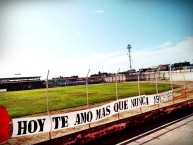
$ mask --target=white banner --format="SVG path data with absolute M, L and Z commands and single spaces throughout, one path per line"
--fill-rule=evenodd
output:
M 40 133 L 47 132 L 51 131 L 51 124 L 50 117 L 48 116 L 42 116 L 40 117 L 36 117 L 24 118 L 12 119 L 13 125 L 13 132 L 12 137 L 28 135 L 31 135 Z
M 140 107 L 154 105 L 163 102 L 167 101 L 172 100 L 173 96 L 172 95 L 172 91 L 169 91 L 164 93 L 153 95 L 144 95 L 122 99 L 118 100 L 120 101 L 114 101 L 112 102 L 99 107 L 72 112 L 67 113 L 48 116 L 38 117 L 25 118 L 13 119 L 13 133 L 12 137 L 15 137 L 27 135 L 31 135 L 46 132 L 58 130 L 81 125 L 98 121 L 105 118 L 109 117 L 120 112 L 135 109 Z
M 165 92 L 160 94 L 161 98 L 161 101 L 164 102 L 169 101 L 173 99 L 173 96 L 172 91 L 167 91 L 169 92 Z

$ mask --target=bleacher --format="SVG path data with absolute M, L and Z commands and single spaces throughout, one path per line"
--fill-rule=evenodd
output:
M 8 91 L 27 90 L 30 89 L 36 89 L 45 87 L 45 81 L 41 81 L 40 78 L 42 76 L 33 76 L 31 77 L 20 77 L 4 78 L 0 78 L 0 89 L 5 89 Z

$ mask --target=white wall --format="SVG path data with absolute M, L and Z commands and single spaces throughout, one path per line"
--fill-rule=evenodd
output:
M 185 81 L 193 81 L 193 70 L 179 70 L 177 71 L 173 71 L 172 74 L 172 80 L 175 81 L 184 81 L 184 77 L 185 77 Z M 155 79 L 155 75 L 158 79 L 162 80 L 163 79 L 170 79 L 170 72 L 168 71 L 162 71 L 156 74 L 152 72 L 146 73 L 144 74 L 147 74 L 146 78 L 147 80 L 151 79 L 149 80 L 153 80 Z M 115 82 L 116 80 L 116 78 L 114 74 L 113 76 L 107 77 L 105 78 L 105 82 Z M 126 79 L 125 75 L 121 74 L 118 74 L 117 78 L 118 82 L 121 81 L 126 81 Z
M 172 80 L 175 81 L 184 81 L 184 79 L 185 77 L 185 81 L 193 81 L 193 71 L 189 70 L 180 70 L 182 71 L 179 70 L 177 71 L 173 71 L 172 74 Z M 165 78 L 168 79 L 170 79 L 170 73 L 168 72 L 160 72 L 161 74 L 165 74 Z

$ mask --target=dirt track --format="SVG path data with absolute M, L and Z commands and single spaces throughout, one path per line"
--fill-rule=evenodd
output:
M 186 89 L 186 91 L 184 91 L 184 82 L 176 82 L 174 83 L 180 85 L 180 87 L 179 88 L 174 90 L 173 93 L 174 98 L 173 101 L 167 101 L 169 102 L 159 104 L 159 106 L 157 105 L 147 107 L 143 107 L 141 108 L 142 112 L 146 112 L 152 110 L 166 106 L 186 100 L 190 99 L 188 98 L 193 98 L 193 82 L 187 82 L 185 83 Z M 49 133 L 44 133 L 37 135 L 20 137 L 14 138 L 9 139 L 8 142 L 2 144 L 8 145 L 7 144 L 21 145 L 19 144 L 32 144 L 40 142 L 47 140 L 49 140 Z M 88 129 L 89 127 L 88 123 L 87 125 L 84 125 L 77 127 L 65 129 L 58 131 L 52 132 L 51 134 L 51 138 L 55 138 L 73 133 L 81 130 Z M 118 117 L 119 116 L 115 115 L 113 116 L 112 116 L 102 120 L 95 123 L 91 123 L 90 126 L 91 128 L 103 124 L 110 122 L 111 122 L 118 119 Z M 55 111 L 52 111 L 51 114 L 57 114 L 75 111 L 80 110 L 87 109 L 87 106 L 82 106 L 80 107 L 72 108 Z M 135 115 L 141 113 L 139 108 L 134 110 L 126 111 L 122 113 L 119 114 L 120 119 Z M 107 102 L 103 103 L 99 103 L 91 106 L 89 106 L 93 108 L 94 107 L 100 106 L 104 104 L 109 103 Z M 31 115 L 32 116 L 39 116 L 46 115 L 48 114 L 42 113 L 41 114 Z M 164 80 L 163 83 L 166 83 Z

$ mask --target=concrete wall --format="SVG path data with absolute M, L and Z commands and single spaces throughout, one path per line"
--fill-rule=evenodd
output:
M 105 82 L 110 82 L 108 83 L 115 82 L 116 82 L 116 76 L 115 75 L 111 75 L 113 76 L 105 77 Z M 126 79 L 125 75 L 121 74 L 118 74 L 117 77 L 117 81 L 120 82 L 126 81 Z
M 169 115 L 173 115 L 178 113 L 183 112 L 187 110 L 193 109 L 193 99 L 187 101 L 178 103 L 173 105 L 158 109 L 127 118 L 119 120 L 103 125 L 99 126 L 89 129 L 78 132 L 65 136 L 49 140 L 41 143 L 43 145 L 50 145 L 55 144 L 59 145 L 70 144 L 83 144 L 88 143 L 97 139 L 116 133 L 118 133 L 126 129 L 131 128 L 135 126 L 141 125 L 159 118 L 167 117 Z
M 147 80 L 155 80 L 155 76 L 156 77 L 161 80 L 166 79 L 170 80 L 170 72 L 168 71 L 162 71 L 156 74 L 153 72 L 151 72 L 140 74 L 140 78 L 141 82 L 143 80 L 149 81 Z M 193 81 L 193 71 L 189 70 L 180 70 L 178 71 L 173 71 L 172 74 L 172 80 L 175 81 L 184 81 L 184 77 L 186 81 Z M 128 76 L 126 78 L 126 76 L 122 74 L 118 74 L 117 79 L 118 82 L 131 81 L 136 81 L 138 80 L 138 76 L 137 74 Z M 115 74 L 114 76 L 107 77 L 105 78 L 105 82 L 115 82 L 116 80 Z
M 173 72 L 172 76 L 172 80 L 175 81 L 184 81 L 184 79 L 187 81 L 193 81 L 193 72 L 180 72 L 182 73 L 178 72 Z
M 191 70 L 179 70 L 177 71 L 173 71 L 172 74 L 172 80 L 175 81 L 184 81 L 184 77 L 186 81 L 193 81 L 193 71 Z M 161 77 L 165 76 L 166 79 L 170 79 L 170 73 L 167 71 L 163 71 L 165 72 L 160 72 L 160 76 L 163 76 Z

